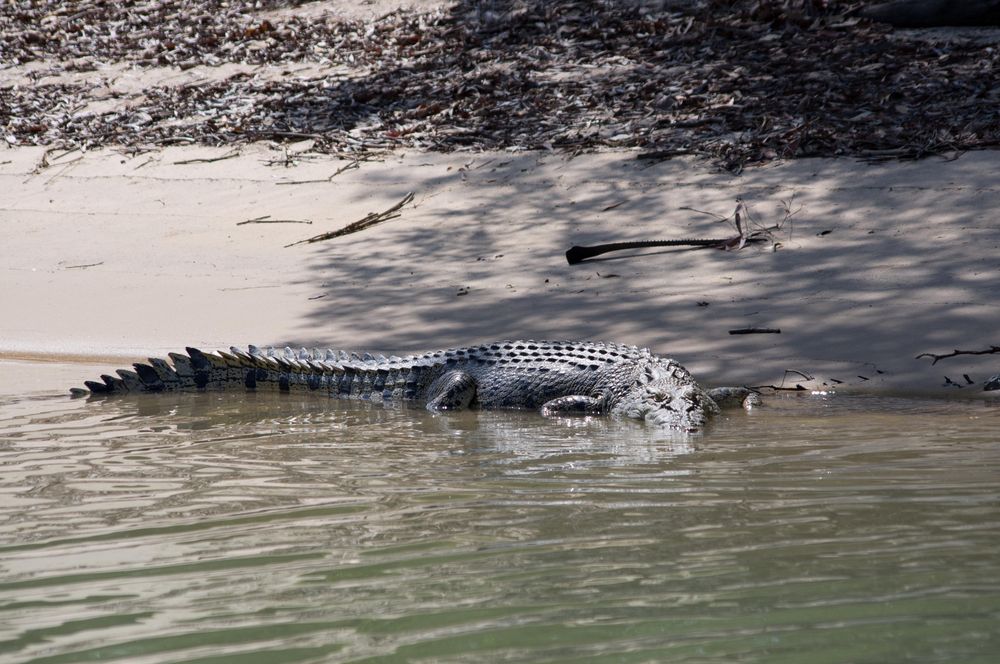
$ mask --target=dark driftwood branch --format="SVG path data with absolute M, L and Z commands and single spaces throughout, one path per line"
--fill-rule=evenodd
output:
M 619 250 L 658 247 L 681 246 L 704 247 L 725 248 L 732 242 L 731 237 L 721 239 L 692 239 L 670 240 L 629 241 L 587 246 L 572 246 L 566 253 L 567 262 L 571 265 L 577 264 L 587 259 L 606 253 Z M 746 243 L 765 241 L 765 238 L 756 237 L 745 238 Z
M 957 349 L 950 353 L 943 354 L 925 353 L 921 353 L 914 358 L 919 359 L 923 357 L 928 357 L 933 358 L 932 366 L 940 360 L 961 355 L 983 355 L 1000 353 L 1000 346 L 992 345 L 989 349 L 983 350 L 978 350 L 970 351 Z
M 775 328 L 765 328 L 749 327 L 747 328 L 732 329 L 727 332 L 731 335 L 762 334 L 780 334 L 782 330 Z
M 414 193 L 410 192 L 394 206 L 380 213 L 370 213 L 365 217 L 340 229 L 318 235 L 286 245 L 285 248 L 305 243 L 313 243 L 326 240 L 361 231 L 374 225 L 400 216 L 399 210 L 414 199 Z

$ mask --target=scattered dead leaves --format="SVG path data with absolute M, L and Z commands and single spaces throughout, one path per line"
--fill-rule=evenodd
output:
M 303 4 L 295 1 L 235 0 L 226 3 L 162 0 L 136 3 L 13 0 L 0 9 L 0 62 L 16 65 L 39 60 L 51 66 L 45 72 L 98 70 L 107 63 L 125 63 L 139 68 L 214 66 L 229 62 L 288 68 L 285 77 L 243 73 L 213 84 L 150 88 L 112 109 L 87 110 L 101 77 L 81 82 L 0 87 L 0 125 L 7 143 L 89 148 L 112 144 L 138 149 L 179 142 L 227 145 L 250 141 L 314 139 L 316 150 L 356 157 L 402 147 L 436 150 L 557 149 L 573 152 L 612 148 L 638 148 L 651 159 L 686 154 L 706 156 L 733 172 L 750 163 L 793 157 L 855 156 L 876 160 L 910 158 L 1000 145 L 1000 53 L 995 40 L 932 41 L 908 37 L 853 17 L 850 2 L 690 2 L 633 3 L 592 0 L 464 0 L 436 12 L 397 11 L 367 23 L 327 17 L 262 18 L 262 12 Z M 296 76 L 292 66 L 303 63 L 331 68 L 325 75 Z

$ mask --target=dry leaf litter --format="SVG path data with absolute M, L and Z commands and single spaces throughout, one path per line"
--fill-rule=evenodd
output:
M 435 150 L 552 149 L 572 152 L 631 147 L 642 157 L 700 154 L 735 172 L 747 164 L 782 158 L 843 155 L 873 159 L 908 158 L 1000 146 L 1000 48 L 995 31 L 976 38 L 927 39 L 854 18 L 855 2 L 638 2 L 579 0 L 457 2 L 429 12 L 400 10 L 364 21 L 302 11 L 308 3 L 271 0 L 212 2 L 169 0 L 138 2 L 8 0 L 0 6 L 0 69 L 27 71 L 30 80 L 0 85 L 0 125 L 7 143 L 89 149 L 112 144 L 137 151 L 180 142 L 227 146 L 247 141 L 312 139 L 312 149 L 362 159 L 399 147 Z M 244 67 L 228 76 L 179 85 L 156 82 L 138 92 L 115 90 L 113 77 L 122 67 L 153 71 L 219 68 L 235 63 Z

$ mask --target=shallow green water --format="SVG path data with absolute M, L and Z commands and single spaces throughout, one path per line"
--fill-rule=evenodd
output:
M 958 662 L 1000 662 L 1000 407 L 979 403 L 833 396 L 782 400 L 749 415 L 733 413 L 700 438 L 674 439 L 635 423 L 585 419 L 549 421 L 528 412 L 434 416 L 419 410 L 277 396 L 189 395 L 94 401 L 36 398 L 0 402 L 0 662 L 484 662 Z

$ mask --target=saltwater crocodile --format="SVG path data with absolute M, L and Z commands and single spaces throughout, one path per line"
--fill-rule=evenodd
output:
M 722 405 L 741 404 L 747 408 L 757 403 L 756 394 L 747 388 L 702 389 L 686 369 L 673 360 L 651 354 L 650 350 L 610 343 L 530 340 L 498 342 L 396 358 L 318 349 L 299 351 L 232 347 L 229 352 L 206 353 L 189 347 L 186 354 L 169 353 L 172 364 L 158 358 L 134 365 L 134 370 L 117 370 L 117 376 L 101 375 L 101 381 L 86 381 L 87 390 L 73 389 L 74 395 L 221 389 L 227 387 L 255 390 L 268 387 L 280 391 L 318 391 L 340 398 L 416 401 L 431 410 L 484 409 L 539 409 L 544 415 L 581 414 L 612 414 L 638 419 L 671 429 L 698 430 Z

